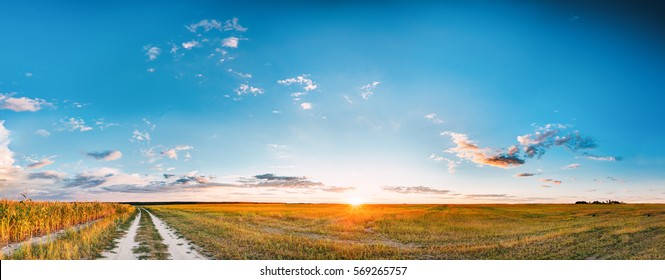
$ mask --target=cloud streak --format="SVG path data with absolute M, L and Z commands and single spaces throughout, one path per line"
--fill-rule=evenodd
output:
M 27 168 L 30 169 L 37 169 L 50 165 L 54 163 L 55 162 L 49 159 L 50 158 L 46 158 L 28 165 Z
M 122 158 L 123 154 L 119 151 L 111 150 L 106 150 L 108 151 L 94 152 L 90 152 L 86 154 L 88 156 L 93 158 L 97 160 L 110 161 L 118 160 L 118 159 Z
M 451 192 L 450 190 L 446 190 L 438 189 L 422 186 L 414 186 L 410 187 L 402 186 L 384 186 L 380 188 L 386 191 L 393 192 L 404 194 L 435 194 L 439 195 L 444 194 L 450 194 Z

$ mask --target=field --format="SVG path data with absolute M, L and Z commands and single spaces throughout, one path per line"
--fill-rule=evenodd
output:
M 198 246 L 203 253 L 214 259 L 665 259 L 665 205 L 408 205 L 364 205 L 355 207 L 347 205 L 318 204 L 173 204 L 145 206 L 153 213 L 186 238 Z
M 23 242 L 21 246 L 7 253 L 0 254 L 0 259 L 96 259 L 103 250 L 113 246 L 113 241 L 122 233 L 122 229 L 134 212 L 134 207 L 124 204 L 93 202 L 41 202 L 0 200 L 0 238 L 4 252 L 5 245 Z M 43 241 L 32 243 L 33 238 L 42 237 Z

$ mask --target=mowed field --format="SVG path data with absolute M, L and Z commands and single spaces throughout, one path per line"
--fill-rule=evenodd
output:
M 665 259 L 665 205 L 541 205 L 366 205 L 358 206 L 323 204 L 173 204 L 145 206 L 192 243 L 198 246 L 203 253 L 214 259 L 607 259 Z

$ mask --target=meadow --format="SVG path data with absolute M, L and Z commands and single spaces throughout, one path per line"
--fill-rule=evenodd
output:
M 93 202 L 44 202 L 22 201 L 0 200 L 0 239 L 3 247 L 11 243 L 24 242 L 19 248 L 7 254 L 0 254 L 0 259 L 96 259 L 102 251 L 113 246 L 113 241 L 123 233 L 135 211 L 135 207 L 124 204 Z M 32 239 L 41 236 L 48 236 L 44 242 L 30 243 Z M 49 236 L 59 231 L 57 236 Z
M 548 205 L 542 204 L 524 205 L 363 205 L 359 206 L 324 204 L 173 204 L 144 206 L 197 246 L 212 259 L 566 259 L 665 259 L 665 205 L 645 204 L 592 205 Z

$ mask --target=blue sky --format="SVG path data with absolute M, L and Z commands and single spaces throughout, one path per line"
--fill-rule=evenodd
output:
M 9 3 L 0 12 L 0 26 L 4 39 L 0 49 L 0 196 L 15 199 L 23 193 L 38 200 L 158 201 L 162 200 L 229 201 L 344 202 L 355 199 L 369 203 L 550 203 L 614 199 L 628 202 L 665 203 L 665 156 L 662 106 L 665 102 L 665 25 L 657 16 L 662 7 L 647 0 L 630 6 L 606 2 L 510 1 L 503 3 L 331 1 L 242 2 L 122 2 L 81 4 L 71 0 L 38 4 Z

